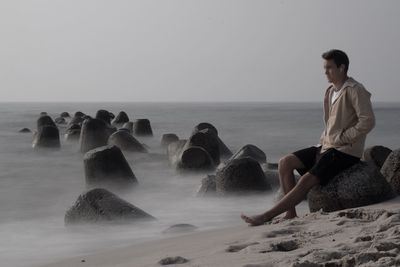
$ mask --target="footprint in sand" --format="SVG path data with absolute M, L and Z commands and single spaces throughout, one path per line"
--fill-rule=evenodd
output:
M 263 237 L 268 238 L 272 238 L 280 236 L 291 235 L 289 234 L 294 234 L 300 231 L 302 229 L 295 227 L 291 228 L 283 229 L 271 231 L 264 234 Z
M 397 240 L 386 240 L 382 242 L 380 242 L 378 243 L 373 245 L 373 249 L 374 248 L 379 251 L 389 251 L 395 249 L 399 250 L 400 248 L 400 242 Z
M 371 236 L 367 235 L 368 236 L 362 236 L 358 237 L 353 241 L 356 243 L 361 242 L 365 242 L 370 241 L 375 237 Z
M 279 251 L 286 252 L 295 250 L 299 248 L 299 241 L 297 240 L 288 240 L 284 241 L 281 241 L 276 243 L 272 243 L 271 245 L 272 251 Z
M 396 253 L 384 252 L 362 252 L 355 256 L 356 262 L 359 265 L 367 263 L 372 261 L 373 262 L 377 262 L 379 259 L 384 258 L 394 258 L 398 255 Z M 377 266 L 379 265 L 374 265 Z
M 380 217 L 383 215 L 387 217 L 388 217 L 394 214 L 395 213 L 390 213 L 383 209 L 375 210 L 366 210 L 359 208 L 358 209 L 354 209 L 342 211 L 337 213 L 338 218 L 339 217 L 344 217 L 350 219 L 356 219 L 364 221 L 368 221 L 370 222 L 375 221 Z
M 400 225 L 400 214 L 393 214 L 392 216 L 388 216 L 388 217 L 381 221 L 377 227 L 377 232 L 382 232 L 386 231 L 391 228 Z

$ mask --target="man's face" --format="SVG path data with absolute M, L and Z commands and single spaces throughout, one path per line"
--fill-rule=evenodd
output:
M 337 66 L 333 60 L 325 60 L 324 65 L 325 73 L 327 77 L 328 82 L 333 83 L 334 83 L 341 80 L 344 76 L 345 75 L 344 70 L 344 65 L 342 65 L 339 67 Z

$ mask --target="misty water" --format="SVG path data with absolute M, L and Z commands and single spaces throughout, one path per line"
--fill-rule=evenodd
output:
M 268 193 L 243 197 L 213 198 L 200 198 L 195 196 L 201 180 L 207 173 L 181 174 L 169 165 L 165 149 L 160 146 L 161 136 L 166 133 L 175 133 L 182 139 L 188 138 L 194 126 L 201 122 L 210 122 L 218 129 L 220 138 L 234 152 L 245 144 L 254 144 L 266 153 L 268 162 L 276 162 L 287 153 L 317 143 L 323 127 L 321 103 L 96 103 L 1 103 L 0 111 L 0 266 L 34 266 L 70 257 L 169 236 L 160 232 L 174 224 L 188 223 L 199 227 L 196 231 L 241 224 L 240 213 L 254 214 L 272 206 L 274 193 Z M 149 154 L 123 152 L 140 184 L 136 188 L 119 196 L 157 218 L 157 221 L 120 225 L 88 225 L 76 227 L 64 227 L 64 213 L 85 190 L 83 156 L 79 151 L 78 143 L 66 143 L 61 136 L 62 148 L 56 151 L 36 151 L 32 149 L 32 133 L 17 133 L 20 129 L 26 127 L 35 130 L 40 112 L 45 111 L 54 119 L 65 110 L 72 115 L 79 110 L 93 117 L 98 109 L 106 109 L 116 114 L 120 111 L 125 111 L 131 119 L 149 118 L 155 137 L 137 139 L 149 147 Z M 400 125 L 398 118 L 400 103 L 374 103 L 377 125 L 367 140 L 367 145 L 384 145 L 392 149 L 398 149 Z M 302 203 L 301 208 L 304 213 L 307 209 L 306 204 Z M 64 133 L 64 128 L 60 128 L 60 134 Z

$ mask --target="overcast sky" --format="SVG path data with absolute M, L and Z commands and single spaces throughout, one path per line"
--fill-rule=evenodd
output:
M 363 0 L 354 1 L 286 0 L 243 1 L 227 0 L 194 1 L 190 0 L 142 0 L 1 0 L 0 5 L 0 83 L 1 101 L 320 101 L 328 84 L 324 75 L 322 53 L 331 48 L 346 50 L 350 58 L 349 75 L 362 83 L 373 94 L 373 101 L 399 101 L 400 91 L 400 1 L 394 0 L 377 1 Z

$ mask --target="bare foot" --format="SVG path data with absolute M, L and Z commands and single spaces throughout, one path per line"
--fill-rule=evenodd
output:
M 243 214 L 241 214 L 241 218 L 247 223 L 251 226 L 258 226 L 263 224 L 268 221 L 270 221 L 270 219 L 268 218 L 263 214 L 252 216 L 247 216 Z

